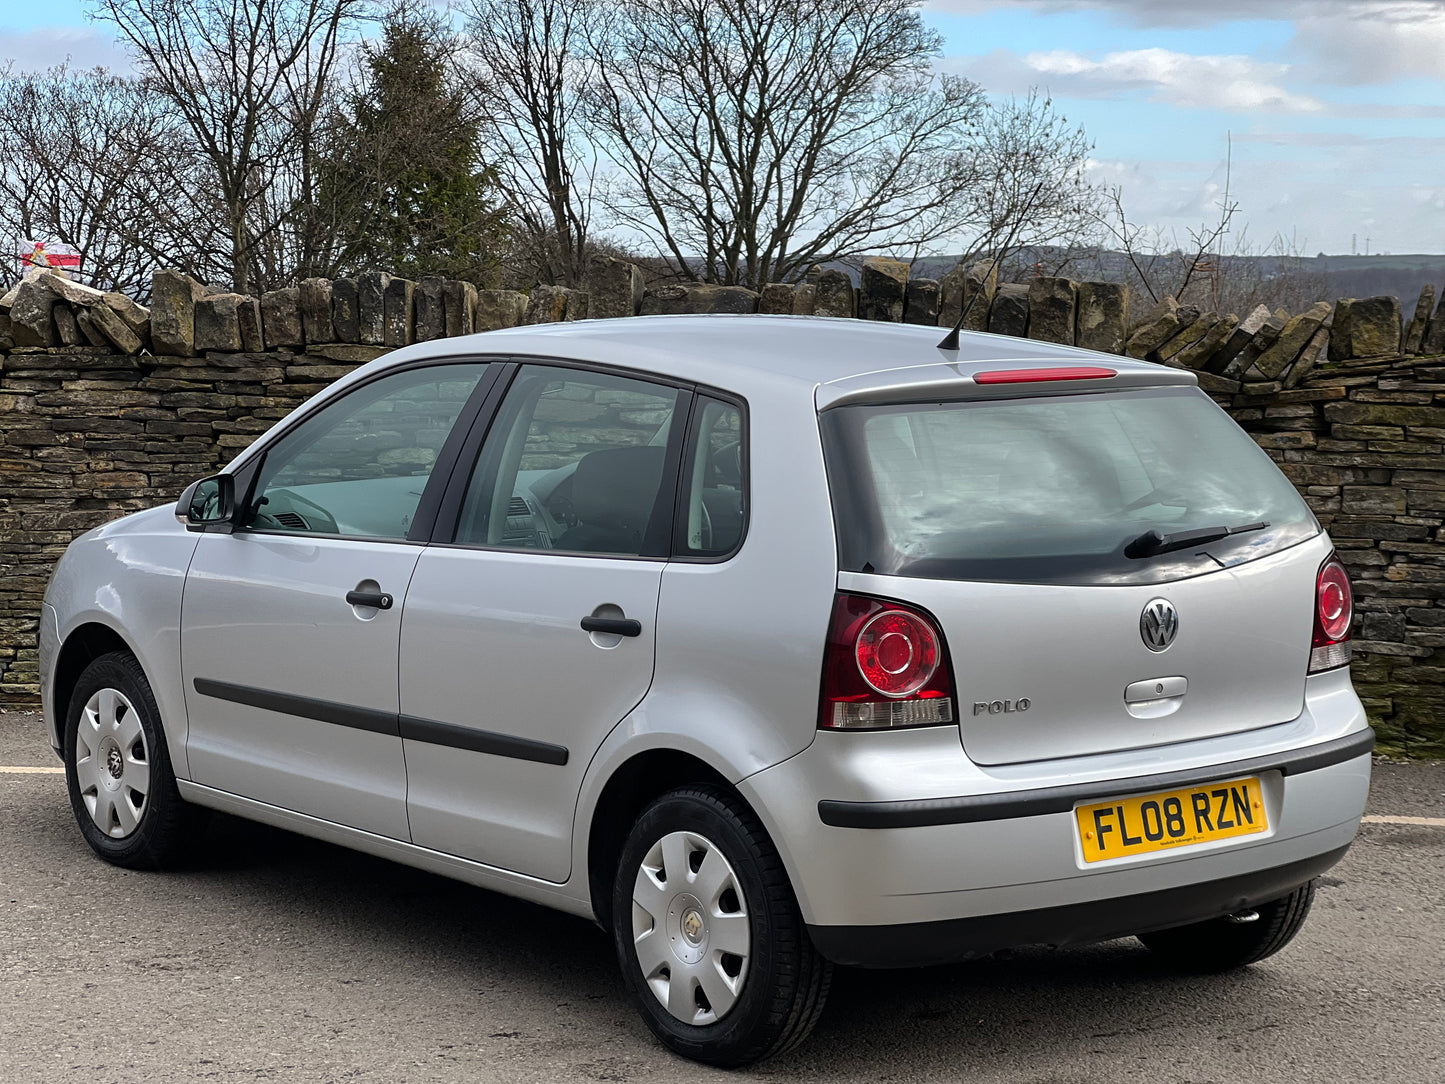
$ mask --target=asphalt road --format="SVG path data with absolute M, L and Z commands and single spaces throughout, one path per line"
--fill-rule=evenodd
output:
M 718 1073 L 675 1058 L 656 1045 L 625 1000 L 607 939 L 589 923 L 280 831 L 218 817 L 205 855 L 183 874 L 138 874 L 109 867 L 90 856 L 71 818 L 61 775 L 0 773 L 0 1081 L 430 1081 L 958 1080 L 1072 1084 L 1123 1081 L 1252 1084 L 1308 1081 L 1445 1082 L 1445 826 L 1368 823 L 1348 857 L 1325 879 L 1309 925 L 1285 952 L 1239 975 L 1201 980 L 1167 976 L 1132 940 L 1066 950 L 1030 949 L 963 966 L 904 972 L 840 971 L 823 1022 L 802 1050 L 745 1072 Z M 1382 817 L 1445 818 L 1445 764 L 1377 766 L 1370 813 Z M 34 714 L 0 714 L 0 766 L 56 767 Z

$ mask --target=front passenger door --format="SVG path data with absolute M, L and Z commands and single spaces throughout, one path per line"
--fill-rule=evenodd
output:
M 428 487 L 444 483 L 432 470 L 488 367 L 481 362 L 436 365 L 395 372 L 353 389 L 299 422 L 267 448 L 235 532 L 202 534 L 185 582 L 181 620 L 182 668 L 189 723 L 187 753 L 194 782 L 281 808 L 402 840 L 409 838 L 405 808 L 406 774 L 398 723 L 397 660 L 403 598 L 425 540 L 409 537 Z
M 666 384 L 562 367 L 529 365 L 518 370 L 470 473 L 451 544 L 431 545 L 420 558 L 407 596 L 401 643 L 401 724 L 409 784 L 407 807 L 415 843 L 556 883 L 568 878 L 573 814 L 582 776 L 605 735 L 641 701 L 651 683 L 659 583 L 670 547 L 673 497 L 691 392 Z

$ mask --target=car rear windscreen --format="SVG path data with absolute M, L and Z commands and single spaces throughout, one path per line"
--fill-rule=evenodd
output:
M 1263 451 L 1219 408 L 1198 389 L 1174 387 L 1123 392 L 985 400 L 837 407 L 820 416 L 843 570 L 913 577 L 1031 583 L 1110 584 L 1156 583 L 1197 575 L 1271 554 L 1315 535 L 1320 529 L 1309 507 Z

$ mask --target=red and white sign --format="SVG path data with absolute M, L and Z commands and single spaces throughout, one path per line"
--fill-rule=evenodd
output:
M 61 268 L 75 270 L 81 266 L 81 253 L 74 247 L 60 243 L 35 240 L 23 240 L 19 254 L 22 270 L 27 270 L 33 267 Z

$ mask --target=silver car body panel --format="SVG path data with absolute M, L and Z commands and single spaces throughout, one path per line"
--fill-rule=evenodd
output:
M 54 616 L 44 615 L 39 639 L 42 704 L 53 748 L 62 749 L 61 712 L 56 709 L 53 665 L 61 647 L 82 625 L 95 624 L 107 627 L 129 646 L 149 677 L 166 726 L 167 746 L 177 775 L 188 775 L 186 755 L 187 721 L 180 672 L 180 621 L 184 578 L 199 537 L 180 528 L 169 507 L 138 512 L 93 530 L 73 541 L 54 572 L 43 603 Z
M 402 607 L 386 610 L 348 605 L 345 594 L 371 580 L 372 588 L 403 596 L 423 547 L 403 543 L 239 532 L 201 535 L 187 579 L 182 618 L 184 692 L 190 720 L 188 748 L 191 779 L 205 785 L 386 836 L 407 840 L 406 771 L 400 735 L 308 718 L 296 712 L 261 707 L 199 690 L 196 683 L 225 683 L 229 696 L 290 696 L 392 715 L 398 710 L 397 658 Z
M 1337 850 L 1354 836 L 1368 780 L 1368 757 L 1290 776 L 1262 772 L 1271 832 L 1082 868 L 1069 813 L 910 828 L 840 829 L 820 820 L 819 800 L 882 802 L 1028 792 L 1067 783 L 1116 780 L 1122 797 L 1134 779 L 1306 747 L 1367 728 L 1345 669 L 1286 682 L 1294 705 L 1275 704 L 1236 733 L 1221 733 L 1222 706 L 1196 727 L 1182 709 L 1162 719 L 1127 718 L 1140 740 L 1071 745 L 1064 716 L 1037 715 L 1064 744 L 1017 763 L 978 764 L 968 756 L 970 703 L 960 703 L 962 725 L 889 732 L 818 732 L 819 670 L 833 595 L 841 587 L 943 607 L 963 702 L 985 681 L 1022 680 L 1001 648 L 1027 621 L 970 634 L 962 618 L 971 584 L 936 585 L 840 573 L 817 419 L 819 406 L 935 394 L 985 395 L 971 374 L 1014 365 L 1098 364 L 1117 370 L 1119 385 L 1194 383 L 1194 374 L 1027 340 L 963 334 L 959 353 L 936 350 L 937 329 L 805 318 L 655 317 L 522 328 L 411 346 L 351 373 L 300 408 L 233 462 L 242 467 L 288 427 L 356 384 L 400 364 L 442 357 L 561 358 L 715 386 L 747 400 L 750 466 L 749 535 L 728 561 L 620 562 L 342 540 L 189 534 L 166 508 L 135 515 L 82 537 L 66 552 L 47 595 L 40 665 L 54 728 L 53 661 L 61 643 L 87 620 L 106 624 L 130 643 L 155 689 L 186 798 L 582 914 L 591 914 L 587 848 L 597 802 L 619 767 L 651 749 L 690 753 L 739 788 L 773 835 L 809 923 L 836 926 L 921 922 L 1059 905 L 1231 876 Z M 541 763 L 273 713 L 193 694 L 192 678 L 263 684 L 273 690 L 411 718 L 565 745 L 567 764 Z M 1287 609 L 1330 546 L 1324 534 L 1258 564 L 1262 590 Z M 649 642 L 599 645 L 576 626 L 583 613 L 610 601 L 653 627 Z M 1308 598 L 1297 615 L 1263 633 L 1279 665 L 1303 672 L 1308 648 Z M 399 605 L 364 622 L 339 596 L 363 579 L 385 578 Z M 1204 658 L 1191 666 L 1186 702 L 1212 684 L 1222 705 L 1234 702 L 1224 672 Z M 574 664 L 551 667 L 524 657 L 528 639 L 575 646 Z M 1001 723 L 980 759 L 1009 760 L 1028 753 Z M 1155 674 L 1142 658 L 1105 681 L 1121 703 L 1126 685 Z M 539 571 L 558 561 L 576 561 L 575 584 L 545 584 Z M 599 698 L 588 690 L 624 658 L 626 681 Z M 243 546 L 260 546 L 271 566 L 230 567 Z M 1056 694 L 1057 673 L 1038 665 L 1041 703 Z M 199 539 L 196 595 L 181 590 Z M 1081 635 L 1105 642 L 1107 636 L 1080 611 Z M 406 829 L 406 771 L 412 770 L 413 827 Z M 1256 569 L 1232 568 L 1229 584 L 1244 584 Z M 1140 653 L 1136 614 L 1124 635 Z M 1049 608 L 1042 596 L 1027 607 L 1034 620 Z M 1227 623 L 1223 602 L 1205 620 Z M 1258 631 L 1230 626 L 1248 644 Z M 272 591 L 258 575 L 286 582 Z
M 428 741 L 404 740 L 412 840 L 417 844 L 555 882 L 565 882 L 572 868 L 573 799 L 601 740 L 642 700 L 652 680 L 658 593 L 664 562 L 556 555 L 545 551 L 509 552 L 435 546 L 422 555 L 406 598 L 400 657 L 401 715 L 510 739 L 520 738 L 566 750 L 563 764 Z M 602 615 L 638 619 L 643 631 L 637 638 L 582 631 L 579 620 L 602 609 Z

